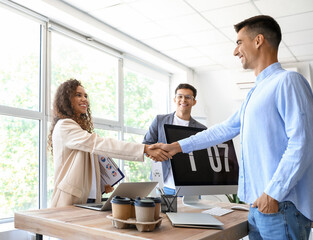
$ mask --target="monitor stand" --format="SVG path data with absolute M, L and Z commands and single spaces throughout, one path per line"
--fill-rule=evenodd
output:
M 200 209 L 208 209 L 216 207 L 214 205 L 210 205 L 206 203 L 208 201 L 200 199 L 199 200 L 199 195 L 192 195 L 190 196 L 183 196 L 183 197 L 182 201 L 185 206 L 187 206 Z

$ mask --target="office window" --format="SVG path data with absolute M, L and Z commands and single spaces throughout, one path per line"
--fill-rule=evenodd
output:
M 1 86 L 0 103 L 0 184 L 0 220 L 13 217 L 15 211 L 39 208 L 39 162 L 40 144 L 39 139 L 41 114 L 40 111 L 40 84 L 41 78 L 40 74 L 41 62 L 40 58 L 41 54 L 41 23 L 31 19 L 22 14 L 19 14 L 6 8 L 0 7 L 0 26 L 2 34 L 0 41 L 0 82 Z
M 12 10 L 14 3 L 9 6 L 4 8 L 0 4 L 0 25 L 3 35 L 0 39 L 0 81 L 1 85 L 0 106 L 0 198 L 1 202 L 0 211 L 0 222 L 10 221 L 15 211 L 49 207 L 54 186 L 54 164 L 50 152 L 46 150 L 47 138 L 50 128 L 52 103 L 56 89 L 60 84 L 70 78 L 75 78 L 81 81 L 90 98 L 91 108 L 96 133 L 103 137 L 108 137 L 119 139 L 123 136 L 126 141 L 142 142 L 144 135 L 156 114 L 167 113 L 169 77 L 166 73 L 159 73 L 140 64 L 132 64 L 127 61 L 125 71 L 123 67 L 124 56 L 111 49 L 98 42 L 89 42 L 80 34 L 57 25 L 61 31 L 54 27 L 51 20 L 48 28 L 47 20 L 33 12 L 16 5 L 16 9 Z M 144 163 L 116 160 L 121 166 L 126 176 L 126 181 L 149 181 L 151 161 L 148 157 Z M 123 72 L 124 78 L 118 75 Z M 40 92 L 43 85 L 44 92 Z M 117 101 L 124 98 L 124 102 Z
M 141 143 L 154 118 L 159 114 L 164 114 L 168 113 L 168 102 L 169 76 L 168 74 L 163 74 L 157 71 L 130 60 L 125 60 L 124 77 L 124 124 L 127 129 L 127 133 L 124 133 L 124 139 L 127 141 L 131 141 Z M 126 181 L 149 181 L 151 166 L 151 160 L 145 156 L 145 162 L 143 163 L 124 161 L 124 170 L 126 174 Z
M 124 117 L 125 125 L 131 127 L 143 129 L 148 129 L 154 117 L 158 114 L 163 114 L 167 113 L 168 90 L 169 86 L 169 80 L 165 81 L 163 80 L 157 79 L 152 75 L 150 76 L 131 69 L 124 69 Z
M 117 104 L 118 96 L 117 92 L 118 74 L 118 58 L 109 55 L 99 50 L 71 38 L 52 32 L 51 39 L 51 93 L 52 105 L 56 88 L 63 82 L 71 78 L 75 78 L 81 82 L 89 96 L 91 105 L 92 115 L 94 117 L 102 118 L 110 120 L 118 120 L 118 108 Z
M 127 182 L 137 182 L 150 181 L 149 176 L 150 178 L 151 164 L 151 159 L 146 157 L 145 158 L 144 162 L 127 161 L 123 161 L 124 168 L 125 180 Z M 141 143 L 143 138 L 143 136 L 142 135 L 126 133 L 124 135 L 124 139 L 125 141 Z
M 50 149 L 47 153 L 47 205 L 45 206 L 50 207 L 51 205 L 51 198 L 53 193 L 54 185 L 54 164 L 52 156 Z M 49 126 L 48 124 L 49 128 L 50 128 L 50 123 Z
M 74 78 L 81 81 L 89 97 L 91 111 L 95 126 L 95 132 L 103 137 L 109 137 L 118 139 L 118 132 L 109 130 L 102 129 L 96 126 L 97 121 L 96 118 L 117 121 L 118 119 L 118 104 L 117 100 L 118 96 L 117 88 L 118 82 L 118 58 L 110 56 L 106 53 L 84 43 L 78 41 L 68 36 L 64 36 L 54 31 L 51 34 L 51 101 L 50 106 L 52 109 L 53 100 L 57 87 L 63 82 L 71 78 Z M 47 195 L 48 207 L 51 203 L 51 198 L 54 186 L 54 169 L 52 157 L 50 155 L 48 158 L 47 170 L 48 178 L 48 197 Z
M 8 10 L 0 7 L 0 27 L 1 31 L 0 46 L 0 82 L 1 86 L 0 105 L 2 105 L 38 111 L 39 109 L 39 98 L 40 58 L 40 24 Z
M 39 139 L 39 121 L 14 117 L 0 115 L 0 153 L 1 151 L 0 160 L 0 202 L 0 219 L 13 217 L 15 211 L 21 210 L 34 209 L 39 208 L 39 200 L 38 196 L 39 192 Z
M 117 131 L 113 131 L 99 128 L 95 128 L 95 133 L 96 133 L 101 137 L 105 138 L 109 138 L 118 139 L 118 133 Z

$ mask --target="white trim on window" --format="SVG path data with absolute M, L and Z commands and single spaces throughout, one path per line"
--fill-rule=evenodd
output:
M 48 22 L 48 18 L 40 14 L 22 6 L 21 5 L 11 1 L 7 0 L 0 0 L 0 4 L 2 8 L 3 7 L 12 11 L 16 13 L 24 16 L 38 22 L 42 24 L 46 22 Z
M 123 128 L 125 133 L 129 133 L 133 134 L 142 135 L 144 136 L 145 135 L 147 131 L 146 129 L 142 129 L 130 127 L 125 127 Z
M 49 23 L 49 31 L 54 31 L 58 33 L 79 41 L 95 48 L 105 52 L 106 53 L 112 56 L 120 58 L 122 57 L 122 53 L 121 52 L 110 47 L 102 43 L 98 40 L 91 36 L 88 36 L 87 34 L 75 31 L 70 29 L 55 22 L 50 20 Z
M 124 126 L 124 79 L 123 72 L 125 60 L 132 66 L 136 65 L 136 69 L 141 73 L 155 76 L 162 81 L 169 81 L 169 87 L 172 74 L 152 64 L 147 63 L 131 55 L 128 55 L 118 50 L 112 48 L 105 44 L 101 41 L 85 34 L 70 29 L 58 23 L 52 21 L 42 15 L 20 5 L 8 0 L 0 0 L 0 6 L 13 11 L 26 17 L 34 20 L 41 25 L 40 81 L 40 106 L 38 111 L 29 110 L 25 109 L 0 105 L 0 115 L 9 116 L 34 120 L 39 120 L 39 171 L 39 208 L 47 208 L 47 196 L 48 192 L 47 185 L 47 170 L 48 166 L 47 161 L 47 137 L 49 128 L 48 123 L 51 119 L 51 31 L 63 34 L 82 43 L 102 51 L 105 53 L 118 58 L 118 71 L 117 94 L 118 120 L 114 121 L 101 118 L 93 118 L 94 123 L 94 127 L 107 130 L 117 131 L 120 140 L 122 140 L 125 132 L 144 136 L 147 130 Z M 0 219 L 0 223 L 9 222 L 13 221 L 13 218 L 8 218 L 4 219 Z
M 48 99 L 47 97 L 49 94 L 46 78 L 47 80 L 48 52 L 48 38 L 47 23 L 41 25 L 41 58 L 40 65 L 41 69 L 40 80 L 40 110 L 43 114 L 44 118 L 40 121 L 39 150 L 39 208 L 47 208 L 47 194 L 48 188 L 47 184 L 48 180 L 47 171 L 47 150 L 48 128 L 48 116 L 46 113 Z
M 44 116 L 43 117 L 43 113 L 36 111 L 19 108 L 0 105 L 0 114 L 14 117 L 24 118 L 36 120 L 43 120 Z

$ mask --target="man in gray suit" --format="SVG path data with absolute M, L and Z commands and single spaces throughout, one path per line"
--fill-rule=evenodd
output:
M 149 130 L 146 134 L 143 141 L 144 144 L 166 143 L 166 139 L 164 129 L 164 124 L 170 124 L 184 126 L 194 127 L 206 129 L 206 127 L 191 117 L 191 111 L 192 107 L 196 104 L 196 100 L 197 90 L 190 84 L 185 83 L 183 84 L 179 84 L 175 91 L 175 95 L 174 102 L 176 105 L 176 111 L 172 113 L 163 115 L 157 115 L 149 128 Z M 170 161 L 163 161 L 162 164 L 163 175 L 164 187 L 165 194 L 174 195 L 175 193 L 175 186 Z

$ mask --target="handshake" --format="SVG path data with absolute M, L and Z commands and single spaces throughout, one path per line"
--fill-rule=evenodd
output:
M 165 161 L 172 158 L 176 153 L 182 152 L 182 150 L 178 142 L 175 142 L 170 144 L 158 143 L 151 145 L 145 145 L 144 152 L 149 158 L 155 161 Z

